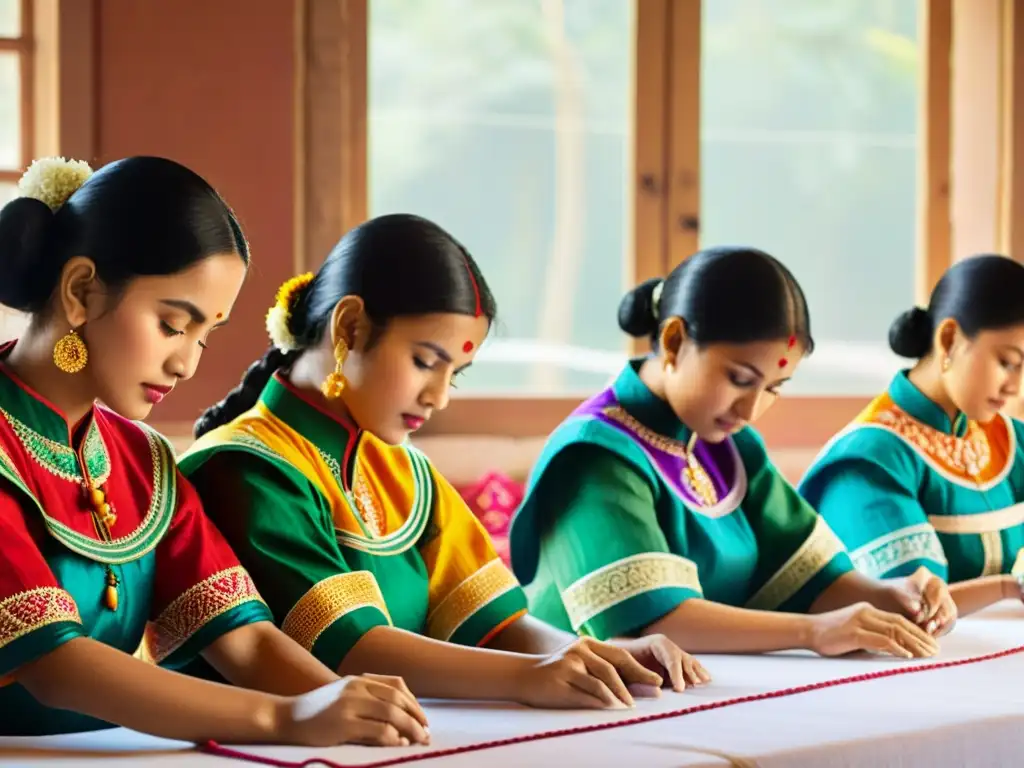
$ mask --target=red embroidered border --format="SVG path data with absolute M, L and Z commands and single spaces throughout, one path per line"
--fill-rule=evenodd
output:
M 963 659 L 889 669 L 731 699 L 697 705 L 667 712 L 651 714 L 625 720 L 548 731 L 428 752 L 419 752 L 403 756 L 368 763 L 352 764 L 337 763 L 323 758 L 312 758 L 302 761 L 290 761 L 256 755 L 229 748 L 212 741 L 200 746 L 203 751 L 222 757 L 282 768 L 304 768 L 320 765 L 330 768 L 382 768 L 518 744 L 612 729 L 678 717 L 735 705 L 785 697 L 843 685 L 960 666 L 1003 658 L 1024 652 L 1024 645 L 999 652 Z

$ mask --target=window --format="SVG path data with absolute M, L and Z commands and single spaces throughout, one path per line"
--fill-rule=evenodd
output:
M 703 244 L 750 243 L 773 253 L 793 271 L 807 293 L 817 348 L 788 387 L 788 394 L 861 395 L 881 392 L 901 363 L 887 348 L 887 323 L 914 302 L 918 135 L 918 0 L 715 0 L 703 3 L 701 154 Z
M 475 256 L 499 302 L 499 324 L 460 386 L 460 393 L 564 394 L 586 392 L 602 386 L 624 361 L 629 339 L 618 329 L 615 310 L 626 285 L 632 241 L 629 224 L 632 199 L 634 4 L 628 0 L 430 0 L 374 0 L 369 9 L 368 65 L 369 209 L 371 215 L 402 211 L 426 215 L 453 233 Z
M 0 0 L 0 206 L 16 196 L 18 179 L 32 158 L 33 112 L 32 104 L 31 65 L 32 38 L 31 33 L 31 0 Z M 24 321 L 14 313 L 0 306 L 0 342 L 16 336 L 20 331 Z

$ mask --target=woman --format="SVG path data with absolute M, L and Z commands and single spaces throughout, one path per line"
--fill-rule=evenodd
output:
M 400 680 L 375 678 L 341 680 L 274 627 L 254 585 L 203 513 L 195 492 L 178 473 L 167 441 L 139 422 L 179 381 L 191 378 L 212 332 L 226 322 L 247 270 L 249 250 L 231 210 L 201 177 L 168 159 L 136 157 L 109 164 L 93 175 L 85 163 L 55 159 L 35 161 L 20 182 L 22 195 L 0 210 L 0 303 L 32 316 L 25 336 L 0 348 L 0 707 L 1 735 L 30 735 L 90 730 L 118 725 L 172 739 L 329 745 L 349 741 L 395 744 L 426 740 L 423 714 Z M 196 680 L 133 658 L 148 621 L 153 623 L 152 642 L 169 665 L 184 664 L 199 653 L 239 688 Z
M 447 402 L 451 385 L 470 365 L 496 316 L 494 299 L 470 254 L 443 229 L 417 216 L 393 215 L 374 219 L 345 234 L 318 272 L 287 281 L 267 317 L 272 349 L 248 370 L 240 386 L 197 423 L 198 440 L 180 464 L 254 578 L 282 629 L 340 675 L 372 668 L 403 676 L 417 695 L 445 698 L 500 699 L 547 707 L 607 707 L 633 704 L 627 683 L 660 686 L 662 678 L 634 661 L 665 668 L 675 689 L 704 678 L 700 665 L 662 637 L 624 643 L 626 649 L 573 638 L 527 616 L 525 599 L 517 582 L 496 555 L 488 537 L 454 489 L 406 439 Z
M 1020 448 L 1024 425 L 999 413 L 1003 406 L 1020 395 L 1024 345 L 1024 266 L 1003 256 L 985 255 L 958 262 L 945 273 L 932 293 L 927 309 L 915 308 L 901 314 L 890 327 L 889 342 L 893 352 L 916 361 L 912 367 L 895 375 L 887 391 L 874 399 L 856 419 L 827 445 L 805 476 L 798 490 L 817 508 L 847 546 L 858 569 L 875 577 L 901 576 L 923 567 L 951 583 L 951 593 L 962 616 L 1005 598 L 1020 599 L 1024 557 L 1024 461 Z
M 619 326 L 632 336 L 650 336 L 655 354 L 630 362 L 610 387 L 581 405 L 550 437 L 532 474 L 525 498 L 513 521 L 510 536 L 513 566 L 539 619 L 599 638 L 660 633 L 697 652 L 762 652 L 803 647 L 829 656 L 864 649 L 908 657 L 933 655 L 938 645 L 928 633 L 890 610 L 906 612 L 920 623 L 951 621 L 943 584 L 922 572 L 897 583 L 881 584 L 853 573 L 847 554 L 832 532 L 771 465 L 760 437 L 749 425 L 771 405 L 813 344 L 804 294 L 791 274 L 770 255 L 748 248 L 716 248 L 696 253 L 663 280 L 650 280 L 626 295 L 619 308 Z

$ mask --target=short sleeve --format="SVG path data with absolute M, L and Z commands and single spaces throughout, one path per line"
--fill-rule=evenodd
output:
M 944 581 L 948 578 L 948 564 L 940 541 L 914 491 L 897 473 L 886 469 L 874 462 L 855 458 L 846 458 L 832 462 L 801 486 L 801 492 L 830 524 L 849 550 L 855 567 L 866 574 L 878 578 L 891 578 L 909 575 L 923 565 Z
M 25 664 L 45 655 L 71 639 L 87 635 L 74 599 L 58 582 L 42 554 L 29 528 L 32 517 L 26 515 L 19 500 L 0 489 L 0 599 L 0 681 Z
M 190 474 L 208 511 L 255 582 L 280 628 L 330 668 L 336 670 L 347 653 L 367 631 L 391 623 L 380 587 L 371 571 L 352 571 L 338 545 L 330 512 L 318 491 L 301 475 L 260 457 L 235 450 L 214 455 Z
M 195 488 L 178 472 L 176 479 L 177 505 L 174 519 L 156 549 L 156 573 L 150 619 L 146 640 L 148 654 L 157 662 L 170 667 L 182 667 L 221 636 L 239 627 L 259 621 L 269 621 L 271 617 L 250 576 L 240 564 L 227 542 L 205 514 Z
M 756 588 L 745 606 L 752 609 L 806 612 L 817 598 L 842 575 L 853 570 L 849 556 L 840 540 L 827 523 L 781 474 L 769 459 L 764 445 L 757 433 L 748 428 L 734 438 L 748 476 L 748 488 L 741 506 L 758 544 L 758 559 L 754 580 Z
M 426 633 L 435 639 L 473 646 L 484 645 L 511 623 L 526 613 L 526 597 L 516 578 L 499 558 L 487 533 L 452 486 L 431 467 L 431 474 L 436 490 L 433 522 L 419 549 L 428 573 L 428 613 Z
M 554 457 L 533 492 L 540 533 L 540 560 L 553 576 L 566 613 L 575 632 L 603 639 L 630 634 L 661 618 L 687 600 L 702 595 L 696 562 L 671 551 L 658 521 L 653 487 L 625 460 L 598 445 L 573 444 Z

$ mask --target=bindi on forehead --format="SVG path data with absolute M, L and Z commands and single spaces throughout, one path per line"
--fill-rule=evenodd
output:
M 471 340 L 466 340 L 462 346 L 462 351 L 468 354 L 473 350 L 475 345 Z
M 795 335 L 790 335 L 787 344 L 787 350 L 792 350 L 795 345 L 797 340 Z M 778 362 L 778 366 L 780 369 L 784 368 L 788 365 L 789 361 L 787 357 L 781 357 Z

